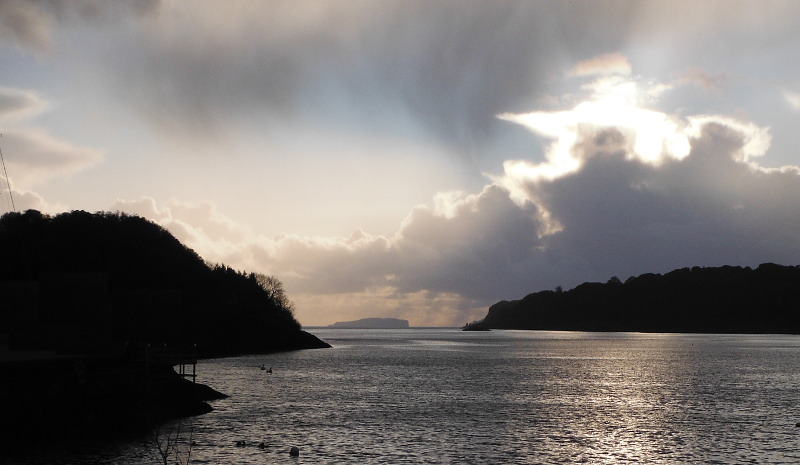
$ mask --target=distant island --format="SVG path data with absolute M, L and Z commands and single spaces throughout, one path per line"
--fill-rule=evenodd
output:
M 30 210 L 3 215 L 0 219 L 0 394 L 13 401 L 0 417 L 0 430 L 15 433 L 0 438 L 0 443 L 27 437 L 62 437 L 89 429 L 99 433 L 209 411 L 204 401 L 223 396 L 212 389 L 192 382 L 191 372 L 198 358 L 328 347 L 327 343 L 302 330 L 280 281 L 273 276 L 237 271 L 221 264 L 209 264 L 162 227 L 144 219 L 119 213 L 75 211 L 53 216 Z M 186 370 L 181 376 L 172 369 L 179 364 Z
M 614 276 L 605 283 L 584 283 L 570 290 L 546 290 L 530 294 L 520 300 L 498 302 L 490 307 L 484 319 L 464 326 L 464 330 L 510 329 L 630 332 L 743 333 L 748 334 L 800 334 L 800 267 L 765 263 L 756 268 L 732 266 L 681 268 L 662 275 L 650 273 L 632 277 L 623 282 Z
M 365 318 L 354 321 L 337 322 L 328 326 L 329 328 L 350 329 L 404 329 L 409 328 L 409 323 L 407 320 L 394 318 Z

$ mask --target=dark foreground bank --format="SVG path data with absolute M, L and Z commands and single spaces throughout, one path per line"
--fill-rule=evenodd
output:
M 87 438 L 99 438 L 150 431 L 169 420 L 208 413 L 213 408 L 206 402 L 228 396 L 209 386 L 195 382 L 196 350 L 187 351 L 167 346 L 129 345 L 122 354 L 59 354 L 53 351 L 0 351 L 0 394 L 4 407 L 0 420 L 0 446 L 5 450 L 23 451 L 33 444 L 54 446 Z M 272 344 L 279 351 L 319 348 L 330 348 L 328 344 L 303 330 Z
M 206 413 L 212 410 L 206 401 L 227 397 L 220 392 L 181 376 L 168 365 L 155 364 L 147 366 L 116 359 L 60 356 L 49 356 L 36 359 L 6 361 L 0 364 L 0 396 L 4 402 L 3 413 L 0 417 L 0 444 L 7 448 L 18 449 L 34 444 L 56 444 L 78 440 L 87 437 L 108 436 L 127 432 L 144 431 L 170 419 Z
M 195 382 L 196 351 L 187 352 L 167 346 L 149 347 L 130 345 L 122 355 L 102 354 L 67 355 L 43 351 L 0 351 L 0 394 L 4 407 L 0 420 L 0 447 L 18 450 L 43 442 L 53 445 L 87 438 L 109 437 L 122 434 L 148 431 L 169 420 L 208 413 L 213 408 L 206 402 L 227 397 L 210 386 Z M 281 351 L 331 347 L 327 343 L 304 331 L 299 332 L 273 344 Z
M 116 213 L 75 211 L 53 216 L 30 210 L 0 217 L 0 362 L 0 398 L 5 406 L 0 413 L 0 446 L 62 443 L 77 438 L 146 429 L 170 419 L 205 413 L 212 408 L 205 402 L 223 395 L 212 388 L 194 383 L 191 368 L 201 358 L 331 347 L 302 329 L 279 280 L 274 276 L 238 271 L 221 264 L 209 264 L 162 227 L 138 217 Z

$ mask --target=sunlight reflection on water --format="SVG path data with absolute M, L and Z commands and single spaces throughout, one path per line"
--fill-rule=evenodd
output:
M 504 331 L 469 333 L 452 330 L 391 330 L 371 331 L 319 329 L 312 331 L 335 346 L 331 349 L 203 361 L 198 367 L 200 379 L 232 397 L 212 403 L 215 412 L 186 420 L 197 440 L 192 463 L 286 464 L 389 463 L 590 463 L 594 464 L 757 463 L 800 463 L 800 406 L 800 337 L 567 333 Z M 142 464 L 142 447 L 132 443 L 120 453 L 124 463 Z M 301 448 L 300 458 L 288 457 L 291 445 Z M 263 363 L 274 368 L 273 375 L 257 369 Z M 247 440 L 247 447 L 235 447 L 236 440 Z M 262 441 L 271 447 L 262 450 L 255 446 Z

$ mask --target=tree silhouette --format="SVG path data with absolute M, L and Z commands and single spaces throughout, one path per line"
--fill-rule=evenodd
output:
M 268 298 L 278 306 L 293 314 L 295 308 L 293 303 L 289 299 L 284 290 L 282 282 L 276 277 L 272 275 L 266 275 L 261 273 L 257 273 L 253 275 L 259 286 L 267 292 Z
M 765 263 L 756 268 L 728 266 L 705 268 L 698 267 L 677 269 L 663 275 L 648 273 L 628 278 L 623 282 L 614 276 L 605 283 L 584 283 L 568 291 L 543 291 L 531 294 L 518 301 L 501 301 L 491 307 L 481 323 L 486 327 L 496 328 L 607 331 L 734 333 L 800 333 L 800 267 Z
M 88 213 L 79 210 L 50 217 L 32 209 L 22 213 L 8 213 L 0 219 L 0 283 L 31 282 L 39 287 L 39 315 L 53 319 L 39 323 L 53 323 L 70 315 L 73 322 L 97 319 L 99 310 L 90 314 L 86 301 L 95 301 L 95 308 L 107 309 L 112 339 L 118 341 L 148 340 L 176 344 L 197 344 L 201 357 L 300 348 L 312 341 L 300 332 L 301 327 L 293 315 L 294 307 L 277 277 L 234 270 L 224 265 L 209 266 L 192 250 L 186 247 L 162 227 L 139 217 L 115 212 Z M 71 297 L 59 290 L 58 281 L 67 279 L 85 287 Z M 18 315 L 10 316 L 8 306 L 0 307 L 0 321 L 19 320 Z

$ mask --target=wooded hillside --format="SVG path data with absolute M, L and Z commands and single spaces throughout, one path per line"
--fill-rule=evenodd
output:
M 614 276 L 607 283 L 585 283 L 567 291 L 558 290 L 537 292 L 515 301 L 502 301 L 490 307 L 487 316 L 475 326 L 489 328 L 598 331 L 678 332 L 711 333 L 783 333 L 800 334 L 800 267 L 767 263 L 756 268 L 728 266 L 709 268 L 683 268 L 662 275 L 650 273 L 632 277 L 623 282 Z
M 50 217 L 30 209 L 23 213 L 6 214 L 0 220 L 0 288 L 6 303 L 0 307 L 0 332 L 9 327 L 9 344 L 21 348 L 81 348 L 86 350 L 128 341 L 144 341 L 180 345 L 196 345 L 201 357 L 328 346 L 302 330 L 279 281 L 275 278 L 235 270 L 223 265 L 210 266 L 163 228 L 139 217 L 116 213 L 88 213 L 79 210 Z

